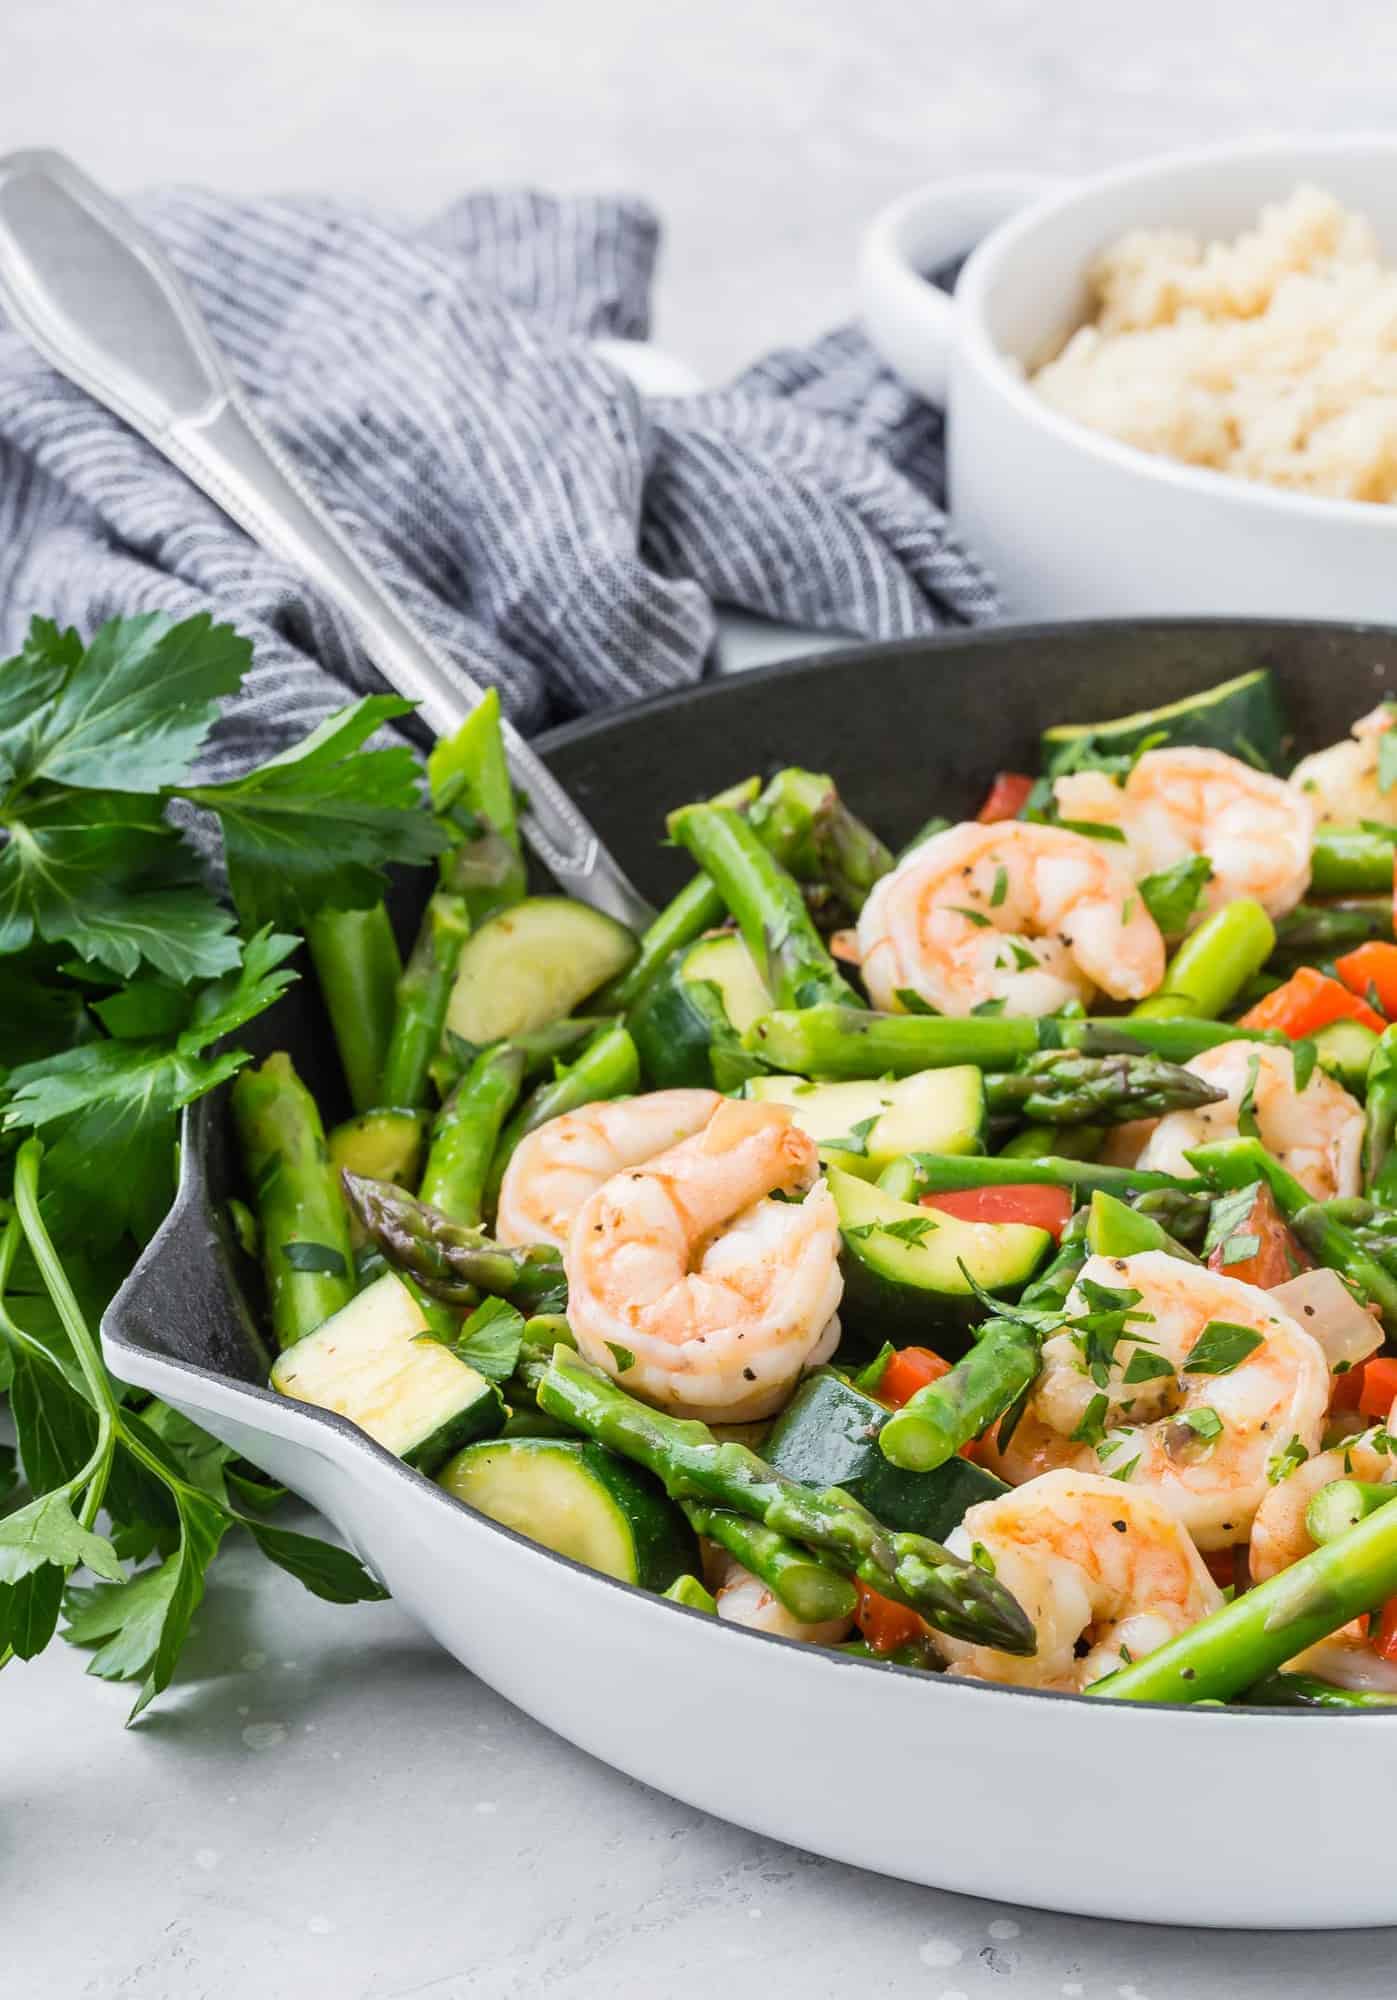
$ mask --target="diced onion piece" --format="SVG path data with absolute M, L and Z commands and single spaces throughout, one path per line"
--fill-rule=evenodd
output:
M 1383 1343 L 1383 1331 L 1374 1317 L 1358 1303 L 1336 1271 L 1323 1267 L 1301 1273 L 1270 1289 L 1269 1295 L 1319 1341 L 1331 1372 L 1356 1366 L 1378 1351 Z

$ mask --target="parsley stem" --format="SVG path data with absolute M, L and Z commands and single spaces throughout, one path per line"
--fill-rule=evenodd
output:
M 114 1422 L 118 1416 L 118 1404 L 98 1350 L 41 1215 L 39 1199 L 39 1169 L 44 1149 L 42 1141 L 33 1137 L 22 1144 L 15 1158 L 13 1193 L 18 1218 L 48 1294 L 70 1340 L 95 1411 Z

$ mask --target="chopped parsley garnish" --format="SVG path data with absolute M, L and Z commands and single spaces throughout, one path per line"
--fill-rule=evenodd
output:
M 1212 1444 L 1224 1429 L 1223 1421 L 1215 1410 L 1207 1406 L 1200 1406 L 1179 1411 L 1174 1421 L 1189 1428 L 1201 1443 Z
M 900 1007 L 904 1012 L 912 1015 L 931 1016 L 938 1012 L 919 993 L 909 988 L 896 988 L 895 997 Z
M 1098 1393 L 1091 1398 L 1078 1424 L 1069 1435 L 1071 1440 L 1093 1446 L 1099 1445 L 1105 1438 L 1105 1422 L 1109 1407 L 1109 1397 L 1104 1393 Z
M 999 907 L 1005 902 L 1007 894 L 1009 877 L 1007 867 L 1002 864 L 997 867 L 990 899 L 990 907 Z
M 1238 1105 L 1237 1128 L 1240 1135 L 1249 1138 L 1257 1138 L 1259 1133 L 1255 1110 L 1255 1094 L 1261 1059 L 1259 1053 L 1254 1052 L 1248 1058 L 1245 1087 Z
M 1168 936 L 1181 935 L 1199 906 L 1205 887 L 1213 872 L 1211 864 L 1205 856 L 1195 856 L 1146 876 L 1138 884 L 1141 897 L 1161 932 Z
M 1005 1012 L 1006 999 L 1002 996 L 987 999 L 976 1004 L 970 1009 L 972 1016 L 983 1017 L 989 1017 L 1001 1015 Z
M 1240 1232 L 1228 1237 L 1221 1246 L 1221 1263 L 1225 1267 L 1245 1261 L 1256 1256 L 1260 1248 L 1260 1237 L 1253 1233 Z
M 981 911 L 967 906 L 944 906 L 965 917 L 975 928 L 991 928 L 991 919 Z
M 1140 1347 L 1132 1355 L 1122 1377 L 1126 1384 L 1137 1384 L 1145 1381 L 1172 1376 L 1175 1372 L 1173 1364 L 1163 1356 Z
M 1281 1452 L 1273 1455 L 1267 1466 L 1267 1482 L 1272 1485 L 1283 1483 L 1310 1455 L 1299 1435 L 1293 1435 Z
M 517 1366 L 525 1323 L 524 1315 L 502 1298 L 489 1297 L 466 1319 L 455 1347 L 458 1358 L 487 1379 L 498 1383 L 507 1380 Z
M 938 1224 L 930 1214 L 903 1218 L 895 1222 L 878 1224 L 881 1233 L 899 1241 L 915 1245 L 921 1243 L 927 1234 L 935 1230 Z
M 1057 822 L 1064 829 L 1082 836 L 1125 845 L 1126 836 L 1122 828 L 1115 823 L 1062 819 Z
M 820 1141 L 823 1150 L 836 1150 L 862 1157 L 867 1157 L 869 1136 L 881 1115 L 881 1111 L 855 1123 L 846 1134 Z
M 1205 1326 L 1192 1348 L 1182 1370 L 1186 1374 L 1202 1374 L 1218 1376 L 1230 1373 L 1263 1343 L 1263 1335 L 1255 1329 L 1224 1320 L 1211 1320 Z
M 624 1374 L 636 1365 L 636 1357 L 633 1351 L 621 1344 L 608 1341 L 604 1343 L 611 1355 L 619 1373 Z
M 1294 1043 L 1292 1052 L 1294 1089 L 1298 1094 L 1307 1088 L 1319 1058 L 1318 1044 L 1311 1038 L 1301 1038 Z

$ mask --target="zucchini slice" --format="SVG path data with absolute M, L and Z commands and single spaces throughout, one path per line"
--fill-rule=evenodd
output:
M 461 950 L 445 1025 L 466 1041 L 477 1046 L 548 1025 L 571 1012 L 582 1000 L 628 967 L 639 948 L 633 933 L 607 915 L 564 897 L 532 897 L 498 913 L 473 932 Z
M 972 1504 L 997 1497 L 1008 1489 L 1003 1482 L 983 1468 L 957 1456 L 931 1472 L 908 1471 L 892 1465 L 879 1448 L 877 1436 L 891 1412 L 830 1369 L 818 1369 L 803 1382 L 767 1437 L 763 1455 L 776 1470 L 813 1488 L 837 1486 L 851 1494 L 888 1527 L 944 1541 Z
M 917 1337 L 934 1329 L 953 1330 L 966 1325 L 978 1311 L 969 1280 L 994 1293 L 1017 1290 L 1032 1276 L 1053 1241 L 1047 1230 L 1020 1224 L 973 1223 L 894 1199 L 876 1186 L 833 1167 L 827 1174 L 843 1234 L 846 1289 L 841 1314 L 853 1330 L 865 1330 L 877 1340 Z
M 462 1444 L 500 1429 L 506 1414 L 499 1390 L 438 1342 L 422 1336 L 429 1326 L 428 1314 L 399 1276 L 389 1272 L 373 1282 L 313 1332 L 280 1354 L 271 1371 L 271 1385 L 281 1393 L 348 1417 L 377 1442 L 423 1472 L 432 1473 Z
M 415 1188 L 421 1167 L 429 1121 L 428 1113 L 409 1109 L 381 1108 L 362 1113 L 341 1123 L 328 1134 L 327 1146 L 330 1162 L 337 1174 L 345 1169 L 360 1177 L 395 1183 L 408 1189 Z
M 1284 712 L 1269 669 L 1251 671 L 1201 693 L 1154 709 L 1099 723 L 1055 725 L 1044 732 L 1041 741 L 1043 767 L 1050 777 L 1069 767 L 1084 750 L 1131 756 L 1149 737 L 1160 735 L 1169 746 L 1194 746 L 1220 750 L 1275 771 L 1283 767 L 1289 733 Z
M 795 1123 L 817 1141 L 823 1161 L 859 1178 L 872 1180 L 903 1153 L 925 1151 L 965 1154 L 984 1151 L 985 1099 L 981 1070 L 968 1065 L 920 1072 L 898 1080 L 842 1081 L 813 1084 L 797 1076 L 763 1075 L 752 1077 L 746 1086 L 747 1097 L 789 1105 Z
M 656 1482 L 594 1442 L 517 1436 L 465 1447 L 441 1472 L 437 1482 L 449 1493 L 486 1516 L 563 1555 L 604 1574 L 660 1592 L 699 1567 L 697 1541 L 687 1522 Z
M 1365 1091 L 1370 1058 L 1378 1040 L 1377 1034 L 1362 1022 L 1349 1019 L 1338 1019 L 1318 1029 L 1312 1037 L 1317 1050 L 1319 1067 L 1350 1091 L 1361 1094 Z
M 745 943 L 736 932 L 727 932 L 705 938 L 672 954 L 631 1011 L 628 1022 L 648 1082 L 655 1088 L 692 1087 L 736 1088 L 761 1065 L 741 1047 L 741 1035 L 757 1019 L 772 1010 L 773 1000 Z

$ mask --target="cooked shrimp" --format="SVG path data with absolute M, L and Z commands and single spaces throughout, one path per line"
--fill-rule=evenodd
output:
M 980 1448 L 985 1464 L 1018 1485 L 1053 1466 L 1105 1472 L 1128 1490 L 1151 1492 L 1203 1549 L 1223 1548 L 1246 1540 L 1271 1478 L 1288 1457 L 1314 1452 L 1322 1435 L 1331 1384 L 1320 1343 L 1262 1291 L 1157 1250 L 1119 1259 L 1089 1257 L 1064 1310 L 1070 1320 L 1114 1312 L 1114 1332 L 1069 1326 L 1044 1341 L 1041 1369 L 1021 1421 L 1003 1451 L 989 1439 Z M 1222 1372 L 1190 1372 L 1188 1359 L 1204 1331 L 1213 1321 L 1261 1338 Z M 1123 1300 L 1118 1310 L 1100 1303 L 1099 1285 Z
M 1217 1608 L 1222 1595 L 1181 1523 L 1157 1498 L 1091 1471 L 1061 1470 L 1045 1473 L 1017 1491 L 972 1507 L 949 1538 L 949 1548 L 964 1556 L 982 1548 L 994 1563 L 996 1576 L 1013 1593 L 1035 1626 L 1038 1650 L 1027 1659 L 939 1635 L 936 1643 L 960 1675 L 999 1682 L 1077 1692 L 1184 1631 Z
M 1353 725 L 1351 737 L 1300 760 L 1289 781 L 1313 807 L 1320 823 L 1352 825 L 1364 820 L 1397 826 L 1397 784 L 1384 789 L 1379 780 L 1379 742 L 1397 720 L 1397 705 L 1384 702 Z
M 717 1092 L 705 1089 L 671 1089 L 617 1101 L 597 1102 L 549 1121 L 524 1138 L 511 1158 L 501 1184 L 495 1234 L 503 1244 L 549 1243 L 565 1249 L 573 1219 L 588 1198 L 612 1175 L 646 1161 L 704 1128 L 721 1100 Z
M 958 824 L 922 843 L 874 887 L 860 915 L 858 930 L 864 981 L 876 1006 L 896 1009 L 899 990 L 911 990 L 942 1013 L 963 1017 L 989 1001 L 1002 1001 L 1007 1014 L 1045 1016 L 1071 1001 L 1090 1002 L 1098 988 L 1118 999 L 1139 999 L 1156 989 L 1164 973 L 1164 943 L 1122 860 L 1101 843 L 1061 829 L 1023 821 Z
M 1336 1081 L 1316 1067 L 1302 1092 L 1295 1090 L 1294 1059 L 1291 1050 L 1252 1041 L 1226 1042 L 1200 1054 L 1184 1066 L 1227 1094 L 1224 1100 L 1195 1109 L 1172 1112 L 1160 1119 L 1138 1155 L 1139 1167 L 1184 1175 L 1192 1171 L 1185 1157 L 1187 1150 L 1208 1142 L 1237 1136 L 1242 1105 L 1247 1100 L 1261 1141 L 1318 1201 L 1359 1193 L 1364 1114 L 1356 1100 Z
M 1202 854 L 1213 868 L 1197 913 L 1199 918 L 1240 897 L 1255 899 L 1274 918 L 1288 913 L 1302 898 L 1309 884 L 1315 816 L 1309 799 L 1286 783 L 1219 751 L 1184 747 L 1147 752 L 1136 761 L 1122 785 L 1105 773 L 1089 771 L 1065 775 L 1054 782 L 1055 799 L 1063 818 L 1110 823 L 1124 832 L 1131 868 L 1140 878 Z
M 565 1254 L 569 1320 L 583 1355 L 644 1399 L 677 1413 L 729 1423 L 755 1420 L 778 1408 L 803 1369 L 827 1358 L 838 1338 L 837 1310 L 843 1289 L 834 1201 L 819 1173 L 815 1146 L 782 1105 L 721 1101 L 703 1130 L 644 1163 L 611 1178 L 582 1206 L 573 1223 Z
M 1352 1477 L 1381 1485 L 1397 1480 L 1397 1466 L 1386 1429 L 1379 1427 L 1309 1459 L 1265 1495 L 1253 1523 L 1249 1560 L 1252 1582 L 1261 1583 L 1310 1553 L 1315 1545 L 1309 1534 L 1305 1516 L 1310 1501 L 1321 1488 L 1338 1479 Z M 1292 1669 L 1315 1673 L 1349 1687 L 1393 1687 L 1392 1669 L 1373 1652 L 1361 1621 L 1354 1620 L 1287 1663 Z
M 748 1629 L 822 1645 L 834 1645 L 847 1636 L 853 1622 L 852 1617 L 809 1623 L 801 1622 L 781 1603 L 763 1582 L 730 1557 L 716 1582 L 715 1599 L 719 1617 Z

